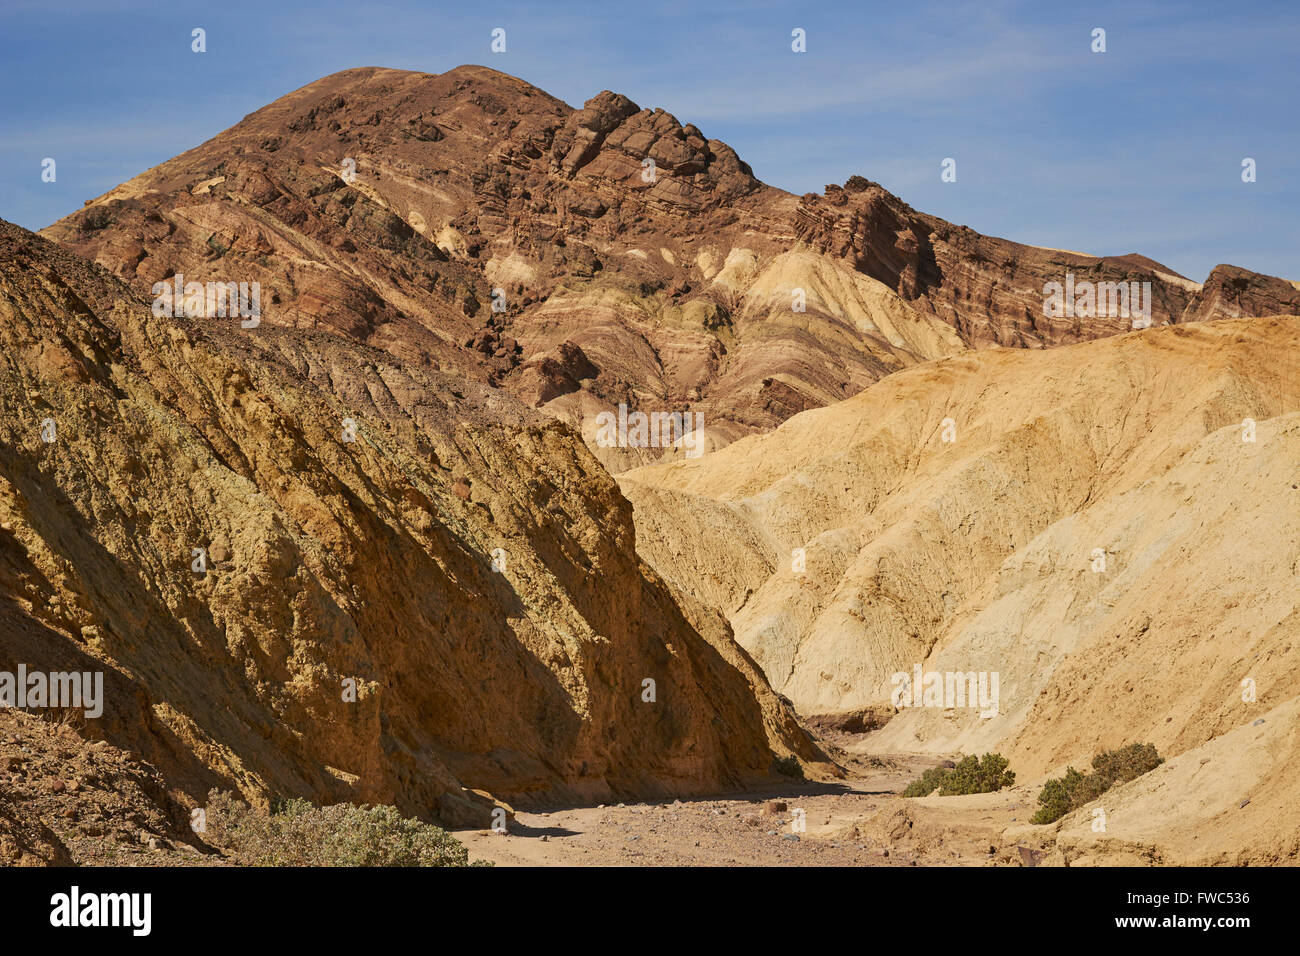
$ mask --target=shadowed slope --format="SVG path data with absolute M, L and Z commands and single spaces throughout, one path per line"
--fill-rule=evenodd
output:
M 503 394 L 338 337 L 266 326 L 244 331 L 237 320 L 152 317 L 117 281 L 46 241 L 7 224 L 0 228 L 0 577 L 14 621 L 31 620 L 0 636 L 5 664 L 107 670 L 109 704 L 87 731 L 139 751 L 194 798 L 216 781 L 254 796 L 299 795 L 393 803 L 406 812 L 484 822 L 487 802 L 461 788 L 525 801 L 699 792 L 768 777 L 774 757 L 822 758 L 732 639 L 724 622 L 702 616 L 689 622 L 662 582 L 638 561 L 628 505 L 611 479 L 568 429 Z M 642 701 L 643 680 L 657 682 L 657 701 Z M 356 441 L 344 441 L 345 418 L 356 422 Z M 203 549 L 202 574 L 194 571 L 195 549 Z

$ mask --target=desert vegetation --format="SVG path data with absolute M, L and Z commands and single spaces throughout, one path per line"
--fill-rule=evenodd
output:
M 1116 784 L 1130 781 L 1164 763 L 1153 744 L 1134 744 L 1100 753 L 1092 759 L 1093 772 L 1084 774 L 1070 766 L 1062 778 L 1048 779 L 1038 797 L 1039 808 L 1031 819 L 1033 824 L 1046 824 L 1054 822 L 1066 814 L 1095 800 Z
M 303 799 L 278 800 L 268 814 L 253 808 L 226 791 L 211 791 L 205 813 L 205 840 L 246 864 L 264 866 L 331 866 L 462 867 L 471 865 L 465 847 L 442 828 L 403 816 L 393 807 L 340 804 L 318 807 Z
M 994 792 L 1014 784 L 1016 775 L 1008 769 L 1009 760 L 1000 754 L 987 753 L 978 758 L 973 755 L 967 755 L 951 767 L 935 767 L 924 772 L 921 778 L 911 783 L 903 792 L 903 797 L 923 797 L 938 791 L 941 796 Z

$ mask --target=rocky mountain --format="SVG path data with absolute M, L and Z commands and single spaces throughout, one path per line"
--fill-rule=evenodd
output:
M 1168 762 L 1115 792 L 1116 838 L 1098 848 L 1081 813 L 1013 839 L 1059 861 L 1279 862 L 1300 853 L 1288 771 L 1299 733 L 1296 582 L 1300 566 L 1300 285 L 1223 264 L 1199 284 L 1137 253 L 1100 257 L 991 238 L 920 212 L 860 175 L 801 198 L 762 183 L 727 144 L 606 90 L 577 110 L 522 81 L 479 66 L 437 75 L 371 68 L 336 73 L 275 101 L 209 141 L 102 195 L 37 236 L 0 221 L 0 667 L 104 673 L 103 716 L 64 715 L 66 728 L 0 725 L 0 768 L 20 797 L 0 797 L 0 858 L 25 863 L 86 859 L 98 831 L 129 818 L 171 843 L 185 843 L 184 814 L 216 786 L 265 805 L 273 796 L 380 803 L 452 825 L 487 825 L 492 809 L 684 796 L 841 773 L 795 717 L 870 730 L 872 754 L 1006 753 L 1023 787 L 1134 739 L 1154 743 Z M 997 676 L 992 702 L 907 706 L 897 692 L 919 674 Z M 75 800 L 39 782 L 80 745 L 89 784 Z M 688 414 L 684 433 L 638 433 L 637 414 Z M 1205 799 L 1172 820 L 1163 787 L 1195 788 Z M 78 836 L 48 824 L 71 801 Z
M 0 668 L 104 673 L 103 716 L 66 715 L 90 740 L 103 739 L 148 761 L 191 806 L 213 787 L 236 789 L 255 801 L 276 795 L 386 803 L 449 823 L 485 823 L 496 804 L 703 792 L 772 778 L 778 758 L 816 773 L 835 773 L 716 614 L 681 599 L 638 558 L 630 507 L 606 472 L 568 427 L 463 374 L 435 370 L 346 336 L 271 324 L 247 330 L 237 318 L 160 317 L 114 277 L 49 241 L 5 223 L 0 229 L 0 563 Z
M 661 457 L 663 447 L 602 442 L 597 417 L 625 403 L 632 412 L 693 412 L 699 450 L 769 429 L 802 410 L 839 402 L 899 368 L 989 345 L 1036 348 L 1082 341 L 1131 329 L 1131 317 L 1044 316 L 1044 283 L 1150 283 L 1149 320 L 1155 324 L 1244 315 L 1300 312 L 1300 291 L 1286 281 L 1218 267 L 1203 287 L 1138 254 L 1100 258 L 994 239 L 916 212 L 878 185 L 859 177 L 800 198 L 760 182 L 730 147 L 660 109 L 647 109 L 606 90 L 577 110 L 514 77 L 467 65 L 439 75 L 370 68 L 343 71 L 282 97 L 200 146 L 130 180 L 44 232 L 112 271 L 145 296 L 163 280 L 260 282 L 268 325 L 330 333 L 385 350 L 396 359 L 501 387 L 578 429 L 604 464 L 615 471 Z

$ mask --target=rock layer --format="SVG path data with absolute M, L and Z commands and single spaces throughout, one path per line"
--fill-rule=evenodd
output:
M 1099 258 L 998 240 L 915 211 L 881 187 L 858 176 L 802 199 L 761 183 L 730 147 L 660 109 L 645 109 L 607 90 L 576 110 L 522 81 L 483 67 L 464 66 L 439 75 L 369 68 L 336 73 L 275 101 L 206 143 L 124 184 L 45 232 L 116 273 L 143 295 L 175 272 L 197 281 L 260 281 L 267 324 L 324 331 L 384 349 L 395 357 L 505 387 L 532 405 L 577 427 L 605 466 L 617 470 L 681 452 L 655 447 L 600 447 L 595 416 L 624 403 L 633 411 L 694 411 L 703 416 L 706 449 L 773 427 L 797 412 L 845 399 L 893 371 L 969 348 L 1056 346 L 1129 330 L 1130 317 L 1044 318 L 1044 284 L 1074 274 L 1079 281 L 1151 282 L 1153 323 L 1300 311 L 1295 289 L 1286 281 L 1219 267 L 1204 288 L 1139 255 Z M 578 372 L 565 365 L 576 352 L 585 357 Z
M 510 395 L 337 336 L 268 325 L 245 331 L 236 319 L 160 319 L 111 276 L 41 238 L 4 223 L 0 231 L 0 335 L 7 360 L 0 378 L 0 666 L 105 672 L 105 714 L 83 721 L 86 733 L 140 753 L 192 800 L 221 785 L 261 800 L 272 794 L 385 803 L 451 823 L 484 822 L 492 800 L 520 802 L 699 792 L 767 778 L 779 756 L 833 772 L 716 615 L 684 609 L 637 555 L 630 510 L 613 481 L 567 427 L 520 405 Z
M 941 360 L 896 373 L 843 404 L 799 414 L 768 435 L 743 439 L 707 458 L 636 469 L 619 478 L 635 509 L 641 551 L 663 576 L 727 612 L 738 636 L 773 681 L 805 714 L 888 707 L 896 713 L 869 741 L 874 752 L 1005 753 L 1022 784 L 1088 764 L 1094 754 L 1132 742 L 1152 742 L 1171 764 L 1102 802 L 1131 810 L 1123 828 L 1149 856 L 1216 862 L 1293 859 L 1300 837 L 1289 765 L 1294 749 L 1300 670 L 1292 651 L 1300 634 L 1296 584 L 1300 570 L 1300 318 L 1268 317 L 1162 327 L 1045 352 L 993 350 Z M 998 675 L 997 701 L 991 713 L 947 693 L 947 675 Z M 1082 861 L 1120 860 L 1118 835 L 1101 851 L 1080 836 L 1088 820 L 1076 814 L 1062 852 Z M 940 698 L 902 696 L 917 668 L 940 675 Z M 1250 747 L 1252 767 L 1233 770 L 1224 734 Z M 1191 839 L 1222 823 L 1231 835 L 1194 848 Z M 1189 811 L 1181 801 L 1189 786 L 1205 800 Z M 1235 815 L 1253 793 L 1263 805 Z M 1160 780 L 1178 782 L 1178 797 L 1160 789 Z M 1261 721 L 1273 728 L 1254 744 Z

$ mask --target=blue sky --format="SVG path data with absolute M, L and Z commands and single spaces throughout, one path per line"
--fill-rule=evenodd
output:
M 661 107 L 732 145 L 765 182 L 802 194 L 859 174 L 885 185 L 915 207 L 996 236 L 1099 254 L 1144 253 L 1199 281 L 1220 261 L 1300 280 L 1300 4 L 1290 2 L 1059 3 L 1055 2 L 891 3 L 611 3 L 275 2 L 188 3 L 183 0 L 4 0 L 0 8 L 0 53 L 6 94 L 0 98 L 0 216 L 30 228 L 41 228 L 144 169 L 198 144 L 276 97 L 341 68 L 371 65 L 439 72 L 463 63 L 480 63 L 521 77 L 576 106 L 606 87 L 626 94 L 643 107 Z M 957 182 L 941 183 L 939 165 L 946 156 L 957 160 Z M 192 28 L 207 30 L 207 53 L 190 52 Z M 57 159 L 57 183 L 41 182 L 41 160 Z M 1241 182 L 1242 158 L 1257 160 L 1257 182 Z M 507 30 L 507 52 L 490 52 L 494 27 Z M 790 51 L 792 29 L 806 30 L 807 53 Z M 1091 53 L 1091 31 L 1105 28 L 1107 52 Z

